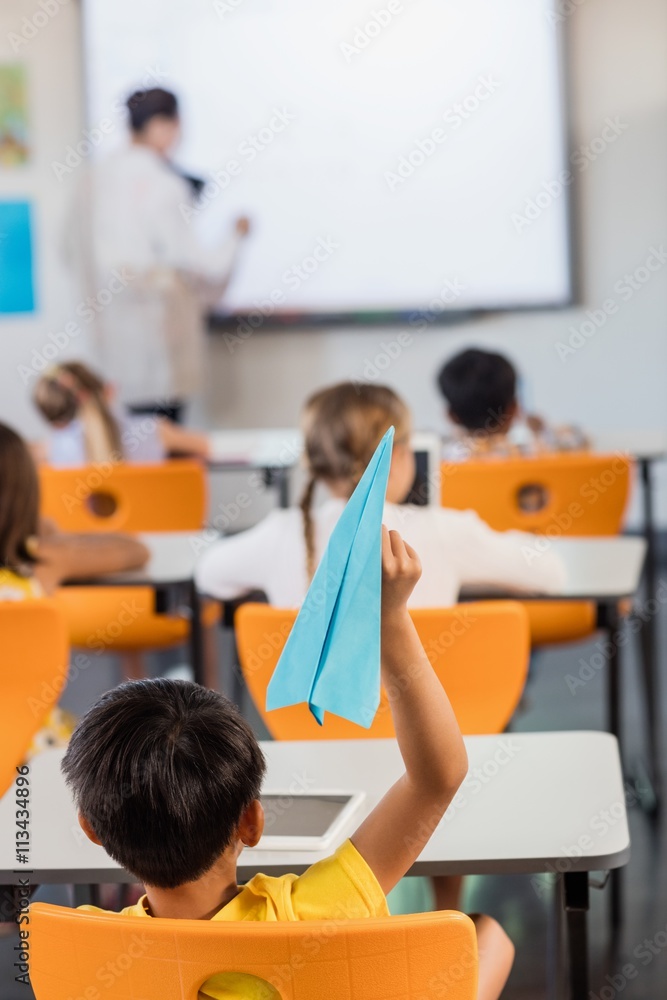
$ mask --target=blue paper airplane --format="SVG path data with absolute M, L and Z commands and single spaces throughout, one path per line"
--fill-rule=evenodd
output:
M 381 531 L 386 490 L 391 460 L 394 431 L 392 426 L 384 436 L 335 527 L 267 689 L 267 709 L 275 709 L 307 702 L 316 720 L 322 725 L 325 710 L 367 728 L 371 725 L 380 702 Z

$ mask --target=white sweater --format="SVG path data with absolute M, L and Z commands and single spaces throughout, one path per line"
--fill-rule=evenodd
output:
M 423 572 L 410 601 L 412 607 L 444 607 L 456 603 L 461 586 L 476 584 L 501 586 L 526 591 L 549 593 L 557 591 L 564 583 L 565 569 L 560 559 L 551 549 L 539 554 L 535 548 L 535 537 L 521 532 L 495 532 L 472 511 L 460 511 L 444 508 L 385 504 L 384 522 L 388 528 L 397 530 L 420 556 Z M 195 573 L 197 587 L 203 593 L 224 600 L 236 598 L 252 590 L 263 590 L 272 606 L 297 607 L 304 599 L 308 586 L 302 514 L 298 508 L 274 511 L 255 527 L 214 544 L 203 554 Z M 316 551 L 318 561 L 345 504 L 344 500 L 332 499 L 313 510 Z

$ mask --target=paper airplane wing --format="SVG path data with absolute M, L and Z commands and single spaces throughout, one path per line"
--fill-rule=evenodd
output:
M 369 728 L 380 702 L 381 527 L 394 433 L 393 426 L 383 438 L 335 527 L 271 680 L 267 693 L 267 710 L 306 702 L 321 725 L 326 710 Z

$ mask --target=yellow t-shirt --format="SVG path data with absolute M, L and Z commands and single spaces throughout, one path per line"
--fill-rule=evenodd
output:
M 257 874 L 242 888 L 238 895 L 223 907 L 211 919 L 215 921 L 302 921 L 324 919 L 353 919 L 389 915 L 386 898 L 374 874 L 349 839 L 330 857 L 313 865 L 301 877 L 290 874 L 278 877 Z M 258 994 L 248 989 L 248 978 L 240 974 L 213 976 L 203 984 L 199 994 L 200 1000 L 241 1000 Z M 145 895 L 136 904 L 123 910 L 121 914 L 150 918 Z M 279 995 L 267 987 L 261 996 L 268 1000 Z M 84 906 L 79 908 L 94 913 L 108 912 L 92 906 Z

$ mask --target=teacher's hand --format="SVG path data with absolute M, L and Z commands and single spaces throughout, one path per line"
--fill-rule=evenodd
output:
M 248 217 L 242 216 L 237 219 L 235 225 L 235 229 L 238 236 L 244 237 L 248 235 L 250 228 L 250 221 Z

